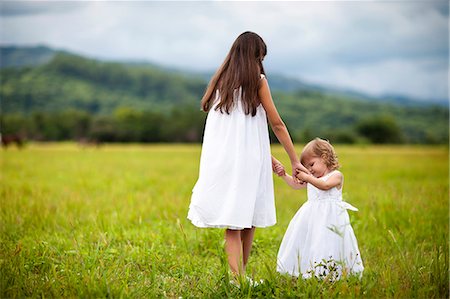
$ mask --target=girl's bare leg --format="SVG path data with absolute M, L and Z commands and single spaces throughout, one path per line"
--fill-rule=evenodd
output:
M 243 268 L 241 259 L 242 255 L 242 251 L 241 230 L 233 230 L 227 229 L 225 233 L 225 250 L 227 254 L 228 261 L 230 268 L 234 275 L 239 275 L 243 273 Z
M 245 229 L 241 231 L 242 250 L 243 254 L 243 271 L 245 272 L 246 267 L 249 257 L 251 251 L 255 230 L 255 226 L 251 228 Z

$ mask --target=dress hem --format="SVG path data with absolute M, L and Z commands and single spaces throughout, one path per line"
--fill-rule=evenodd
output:
M 224 224 L 210 224 L 202 222 L 203 221 L 193 219 L 188 217 L 188 218 L 194 226 L 201 228 L 223 228 L 235 230 L 241 230 L 250 228 L 255 227 L 260 228 L 264 228 L 272 226 L 276 224 L 276 222 L 269 224 L 253 224 L 250 226 L 242 226 L 244 227 L 230 225 Z

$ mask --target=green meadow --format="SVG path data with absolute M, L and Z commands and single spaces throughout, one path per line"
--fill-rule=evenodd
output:
M 0 219 L 1 241 L 0 250 L 1 298 L 35 297 L 94 298 L 110 297 L 141 298 L 167 297 L 172 298 L 267 298 L 354 298 L 449 298 L 449 149 L 441 146 L 336 146 L 345 179 L 344 194 L 346 201 L 359 208 L 358 212 L 349 211 L 365 267 L 363 278 L 349 277 L 336 282 L 312 279 L 306 280 L 280 275 L 276 272 L 276 257 L 278 248 L 289 221 L 306 199 L 306 190 L 292 190 L 274 175 L 278 224 L 272 227 L 256 230 L 254 245 L 247 271 L 248 276 L 265 281 L 257 288 L 244 285 L 239 289 L 229 283 L 226 259 L 223 249 L 223 229 L 197 229 L 186 218 L 192 188 L 197 178 L 201 145 L 108 145 L 84 148 L 72 143 L 31 144 L 20 150 L 13 148 L 0 151 Z M 288 166 L 287 156 L 280 146 L 273 146 L 272 153 Z

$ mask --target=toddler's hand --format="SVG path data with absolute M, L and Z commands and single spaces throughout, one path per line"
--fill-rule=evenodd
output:
M 275 159 L 273 159 L 272 166 L 273 172 L 277 174 L 279 176 L 284 176 L 285 174 L 285 170 L 283 164 L 277 160 Z
M 274 166 L 274 172 L 279 176 L 284 176 L 285 174 L 285 170 L 283 165 L 279 164 L 278 164 Z
M 302 171 L 298 171 L 296 175 L 296 178 L 301 182 L 299 183 L 307 182 L 307 180 L 310 175 L 311 174 L 306 173 Z
M 298 180 L 297 183 L 298 184 L 303 187 L 306 187 L 307 183 L 308 182 Z

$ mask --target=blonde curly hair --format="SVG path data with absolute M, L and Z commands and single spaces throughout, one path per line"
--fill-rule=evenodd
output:
M 338 158 L 332 145 L 326 140 L 317 137 L 305 145 L 300 156 L 300 162 L 306 167 L 305 163 L 305 159 L 309 157 L 318 157 L 322 158 L 327 166 L 330 170 L 337 170 L 340 166 L 338 162 Z

